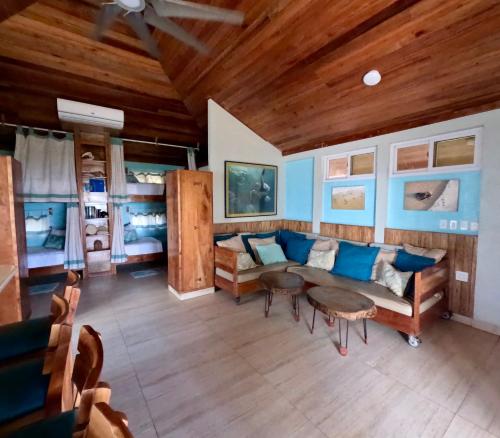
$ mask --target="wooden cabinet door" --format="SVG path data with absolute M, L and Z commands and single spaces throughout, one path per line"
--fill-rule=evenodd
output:
M 211 172 L 183 171 L 180 174 L 180 198 L 181 212 L 180 255 L 182 262 L 180 274 L 182 291 L 193 291 L 213 287 L 214 268 L 213 263 L 213 225 L 212 202 L 212 176 Z

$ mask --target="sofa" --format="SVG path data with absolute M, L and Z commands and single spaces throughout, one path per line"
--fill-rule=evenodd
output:
M 417 348 L 421 341 L 419 337 L 424 329 L 439 317 L 449 317 L 448 306 L 448 287 L 449 279 L 448 262 L 446 257 L 438 263 L 413 274 L 410 286 L 413 291 L 413 299 L 397 296 L 387 287 L 372 281 L 361 281 L 338 275 L 322 269 L 306 266 L 290 260 L 286 262 L 267 265 L 260 265 L 251 269 L 237 270 L 237 253 L 226 248 L 222 248 L 215 245 L 215 284 L 218 288 L 231 292 L 239 305 L 242 295 L 263 290 L 259 278 L 262 273 L 272 271 L 291 272 L 299 274 L 305 279 L 306 289 L 315 286 L 332 286 L 357 292 L 373 300 L 377 308 L 377 314 L 374 320 L 407 335 L 408 344 Z M 307 238 L 323 238 L 320 236 L 308 235 Z

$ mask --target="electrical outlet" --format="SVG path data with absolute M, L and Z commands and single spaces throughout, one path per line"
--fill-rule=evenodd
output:
M 458 224 L 457 220 L 450 220 L 449 223 L 449 229 L 452 230 L 456 230 L 458 226 Z
M 470 222 L 470 230 L 473 231 L 478 231 L 479 226 L 478 222 Z
M 456 271 L 456 275 L 455 277 L 457 281 L 464 282 L 468 282 L 469 273 L 461 271 Z
M 448 227 L 448 221 L 445 219 L 441 219 L 443 220 L 440 220 L 439 224 L 439 228 L 442 229 L 447 229 Z
M 464 231 L 468 230 L 469 226 L 469 224 L 467 220 L 461 220 L 460 223 L 460 230 Z

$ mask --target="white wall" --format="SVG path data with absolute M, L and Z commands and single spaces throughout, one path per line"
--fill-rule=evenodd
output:
M 208 103 L 208 166 L 214 177 L 214 193 L 213 197 L 214 209 L 214 223 L 233 222 L 243 222 L 264 220 L 281 219 L 284 211 L 285 193 L 283 158 L 280 151 L 255 133 L 211 99 Z M 277 215 L 271 216 L 248 217 L 240 218 L 224 218 L 224 164 L 225 160 L 276 165 L 278 166 L 278 205 Z
M 493 324 L 500 326 L 500 110 L 483 113 L 389 134 L 300 153 L 284 157 L 284 161 L 310 157 L 315 157 L 315 176 L 313 218 L 313 231 L 318 233 L 322 212 L 322 158 L 326 155 L 376 146 L 377 150 L 376 170 L 377 178 L 375 224 L 375 240 L 383 243 L 385 226 L 387 222 L 390 145 L 393 143 L 425 137 L 479 126 L 483 126 L 482 163 L 482 176 L 480 208 L 480 224 L 476 282 L 474 318 L 481 322 Z

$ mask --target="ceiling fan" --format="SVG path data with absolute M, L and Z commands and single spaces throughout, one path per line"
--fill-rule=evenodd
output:
M 120 14 L 142 41 L 150 55 L 156 58 L 161 57 L 157 44 L 150 31 L 148 25 L 152 26 L 186 44 L 203 54 L 207 55 L 209 51 L 208 47 L 171 19 L 173 17 L 195 19 L 228 23 L 234 25 L 241 25 L 244 20 L 243 12 L 193 2 L 185 0 L 116 0 L 107 3 L 103 3 L 96 22 L 95 34 L 96 40 L 101 40 L 105 32 Z

